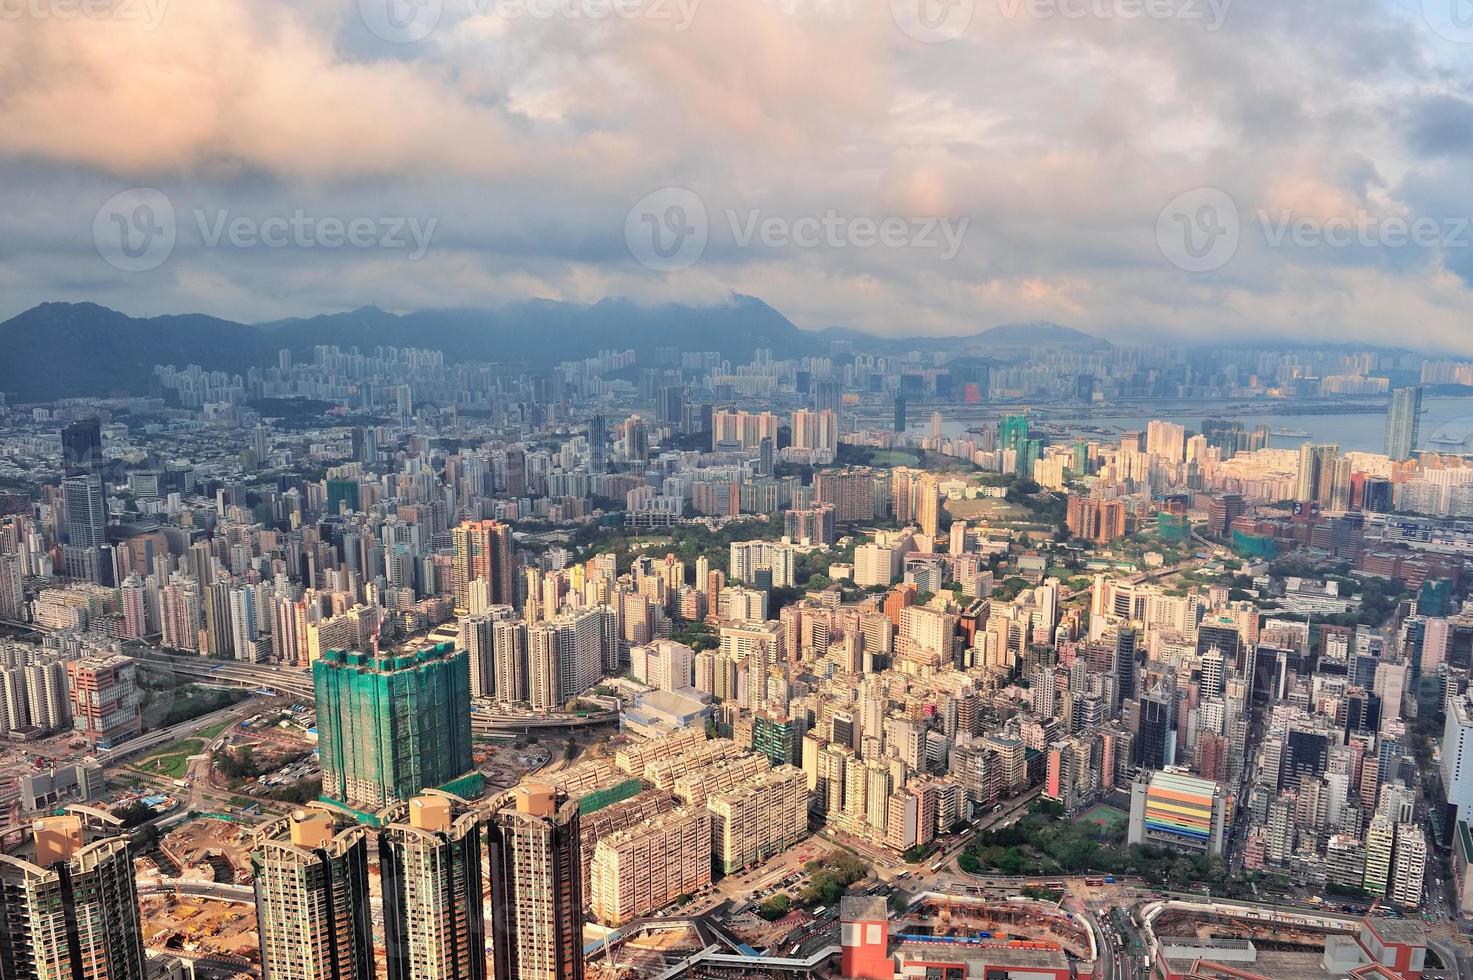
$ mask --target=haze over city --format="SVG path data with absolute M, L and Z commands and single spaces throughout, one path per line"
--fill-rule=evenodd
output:
M 1447 0 L 0 0 L 0 612 L 0 980 L 1473 980 L 1473 6 Z
M 1207 342 L 1224 336 L 1362 342 L 1470 354 L 1469 37 L 1453 0 L 939 0 L 916 10 L 877 0 L 668 0 L 615 4 L 605 0 L 305 0 L 301 2 L 98 0 L 83 14 L 72 0 L 13 0 L 0 24 L 7 73 L 0 108 L 0 174 L 12 203 L 0 218 L 0 317 L 52 300 L 97 302 L 133 315 L 201 313 L 252 322 L 377 306 L 393 311 L 490 306 L 531 298 L 711 304 L 736 293 L 759 297 L 806 329 L 839 326 L 890 336 L 967 334 L 1005 323 L 1052 321 L 1117 341 Z M 162 194 L 178 237 L 166 262 L 133 274 L 103 261 L 125 210 L 136 245 L 151 226 L 131 226 L 135 188 Z M 695 261 L 647 262 L 626 234 L 697 234 L 706 242 Z M 1191 233 L 1205 249 L 1231 226 L 1235 244 L 1202 272 L 1170 240 Z M 321 245 L 319 223 L 371 222 L 356 244 Z M 260 241 L 260 225 L 301 217 L 310 234 Z M 838 231 L 805 237 L 804 224 L 828 220 Z M 885 245 L 869 226 L 899 222 Z M 682 205 L 682 224 L 664 226 L 671 203 Z M 1197 225 L 1204 202 L 1224 213 Z M 953 239 L 924 226 L 948 221 Z

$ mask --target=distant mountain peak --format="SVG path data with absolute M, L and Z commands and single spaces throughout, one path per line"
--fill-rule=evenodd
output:
M 976 339 L 986 341 L 1038 345 L 1095 345 L 1107 343 L 1101 339 L 1073 328 L 1049 321 L 1034 321 L 1030 322 L 998 325 L 976 335 Z

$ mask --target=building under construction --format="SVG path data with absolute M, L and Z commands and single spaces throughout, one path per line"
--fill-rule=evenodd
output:
M 329 650 L 313 665 L 324 799 L 357 812 L 366 822 L 378 824 L 377 813 L 411 799 L 424 790 L 438 787 L 461 797 L 479 794 L 481 775 L 473 770 L 468 656 L 448 642 L 419 650 L 384 654 Z

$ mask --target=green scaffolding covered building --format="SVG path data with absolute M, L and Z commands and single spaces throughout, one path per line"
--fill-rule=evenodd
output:
M 464 796 L 479 793 L 481 778 L 473 768 L 468 654 L 447 643 L 420 650 L 378 654 L 330 650 L 314 663 L 313 670 L 324 799 L 355 811 L 371 822 L 378 811 L 413 798 L 427 788 L 439 788 Z

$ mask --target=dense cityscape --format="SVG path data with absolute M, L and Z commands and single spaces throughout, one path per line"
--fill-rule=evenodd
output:
M 0 0 L 0 980 L 1473 980 L 1473 0 Z
M 294 347 L 239 373 L 158 363 L 146 391 L 0 403 L 0 715 L 4 728 L 1 976 L 356 978 L 736 977 L 1456 978 L 1472 965 L 1464 929 L 1473 919 L 1473 704 L 1467 692 L 1473 642 L 1471 364 L 1382 349 L 1135 348 L 1065 334 L 1031 341 L 1000 331 L 985 357 L 830 339 L 821 354 L 609 349 L 551 367 L 455 360 L 431 349 Z

